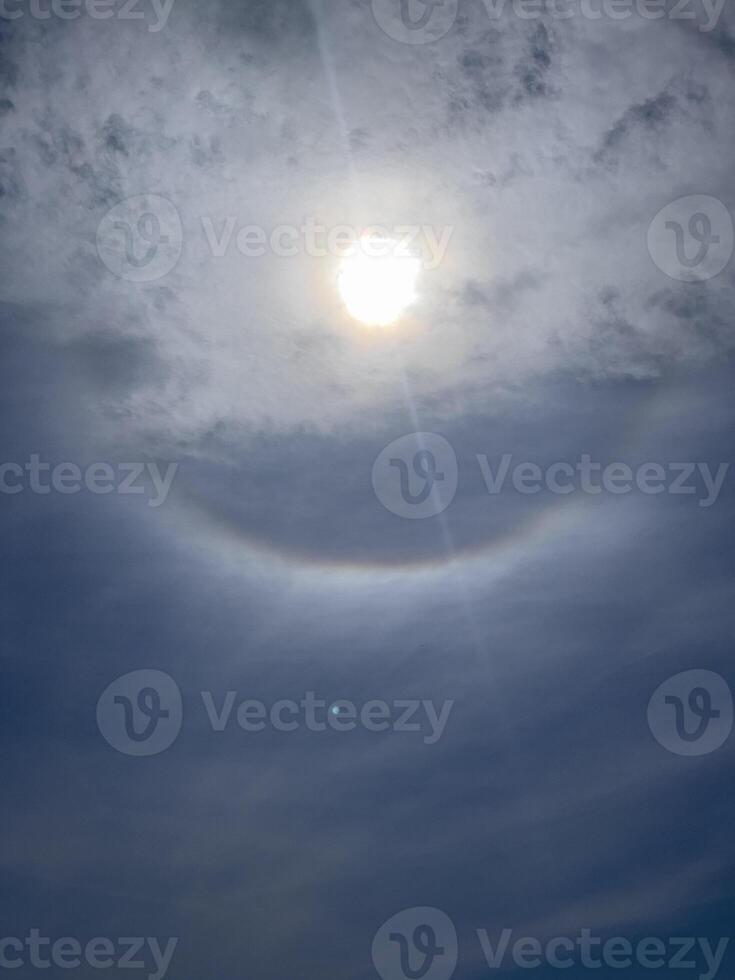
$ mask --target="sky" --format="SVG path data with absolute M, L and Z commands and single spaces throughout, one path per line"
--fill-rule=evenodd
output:
M 179 980 L 369 980 L 582 976 L 728 978 L 735 964 L 732 814 L 733 710 L 734 347 L 733 178 L 735 11 L 712 0 L 443 0 L 52 0 L 5 0 L 0 6 L 0 479 L 3 784 L 0 973 L 65 977 L 117 976 Z M 414 302 L 384 328 L 355 321 L 340 295 L 340 233 L 370 229 L 406 242 L 421 264 Z M 582 932 L 630 944 L 632 963 L 583 963 Z M 635 952 L 651 936 L 663 945 L 658 968 Z M 567 966 L 555 964 L 548 941 L 569 938 Z M 691 953 L 672 963 L 677 937 L 692 937 Z M 501 963 L 490 962 L 505 929 L 513 934 Z M 510 948 L 527 936 L 532 964 Z M 142 938 L 125 964 L 125 938 Z M 51 942 L 33 952 L 33 929 Z

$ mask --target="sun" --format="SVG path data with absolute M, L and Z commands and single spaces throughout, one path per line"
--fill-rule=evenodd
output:
M 420 267 L 420 260 L 412 255 L 397 241 L 392 238 L 361 238 L 355 245 L 351 253 L 343 260 L 338 277 L 338 286 L 343 301 L 351 316 L 365 324 L 384 327 L 394 323 L 405 309 L 416 299 L 416 283 Z

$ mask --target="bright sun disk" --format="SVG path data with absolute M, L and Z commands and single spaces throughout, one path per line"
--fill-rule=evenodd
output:
M 368 325 L 386 326 L 394 322 L 408 305 L 416 299 L 416 283 L 421 261 L 401 248 L 398 242 L 391 239 L 371 239 L 357 244 L 353 252 L 343 260 L 338 279 L 340 294 L 350 314 L 356 319 Z

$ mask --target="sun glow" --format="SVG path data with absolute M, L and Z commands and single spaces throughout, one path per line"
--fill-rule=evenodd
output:
M 339 291 L 347 309 L 354 318 L 368 325 L 387 326 L 393 323 L 416 298 L 416 282 L 420 267 L 420 261 L 400 246 L 396 240 L 384 238 L 360 239 L 355 246 L 353 252 L 343 260 L 338 279 Z

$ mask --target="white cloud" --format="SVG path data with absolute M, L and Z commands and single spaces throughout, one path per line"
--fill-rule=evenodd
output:
M 3 261 L 11 277 L 9 300 L 56 306 L 48 327 L 57 341 L 102 331 L 154 340 L 164 371 L 155 381 L 107 395 L 117 435 L 193 441 L 219 422 L 249 430 L 370 426 L 405 397 L 404 376 L 418 405 L 442 392 L 447 416 L 492 403 L 494 391 L 557 371 L 644 378 L 681 362 L 700 362 L 730 344 L 731 270 L 701 288 L 672 282 L 656 268 L 646 250 L 646 225 L 665 202 L 685 193 L 713 193 L 731 207 L 729 162 L 721 152 L 733 135 L 731 65 L 709 36 L 667 21 L 522 21 L 509 14 L 491 23 L 481 5 L 465 4 L 454 32 L 429 47 L 400 46 L 379 33 L 366 3 L 325 3 L 320 47 L 292 3 L 279 6 L 248 27 L 179 2 L 162 32 L 150 33 L 134 22 L 22 23 L 13 52 L 19 75 L 0 140 L 5 164 L 20 191 L 8 196 Z M 300 256 L 245 258 L 232 246 L 224 258 L 213 257 L 200 219 L 236 217 L 237 226 L 297 224 L 310 214 L 325 225 L 418 223 L 455 228 L 446 259 L 422 280 L 422 299 L 399 329 L 374 333 L 348 320 L 334 287 L 335 261 Z M 176 203 L 184 230 L 183 257 L 169 275 L 147 286 L 113 278 L 94 251 L 97 223 L 117 200 L 139 193 L 161 194 Z M 696 292 L 697 317 L 681 314 Z

